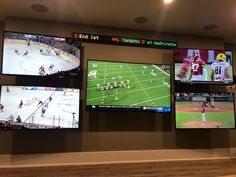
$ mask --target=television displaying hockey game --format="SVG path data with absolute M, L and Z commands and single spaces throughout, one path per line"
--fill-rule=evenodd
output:
M 31 34 L 12 32 L 4 32 L 3 55 L 2 74 L 17 75 L 47 76 L 49 75 L 62 76 L 78 76 L 80 72 L 80 44 L 72 40 L 72 38 L 68 38 L 49 36 L 43 35 Z
M 170 66 L 162 64 L 150 64 L 136 63 L 120 62 L 110 61 L 88 60 L 87 67 L 87 81 L 86 110 L 98 110 L 127 111 L 167 112 L 171 112 L 170 99 Z
M 190 93 L 183 92 L 179 93 L 175 93 L 175 119 L 177 129 L 204 128 L 214 128 L 218 129 L 223 128 L 235 128 L 235 124 L 234 95 L 233 93 L 212 93 L 214 92 L 208 93 Z
M 173 51 L 174 60 L 175 64 L 175 81 L 178 83 L 190 83 L 223 84 L 233 84 L 233 56 L 232 51 L 224 50 L 219 50 L 197 49 L 193 49 L 175 48 Z
M 73 88 L 63 88 L 47 87 L 25 86 L 16 86 L 4 85 L 1 86 L 0 105 L 0 130 L 31 129 L 40 129 L 79 128 L 80 100 L 80 90 Z

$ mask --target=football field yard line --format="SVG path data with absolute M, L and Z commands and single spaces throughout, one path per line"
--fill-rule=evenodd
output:
M 136 90 L 130 91 L 122 93 L 120 93 L 121 95 L 124 94 L 136 92 L 144 90 L 142 89 L 138 89 Z M 145 88 L 148 89 L 146 90 L 150 89 L 162 87 L 166 87 L 164 85 L 161 85 L 157 86 Z M 94 98 L 86 99 L 89 101 L 103 98 L 101 97 L 98 97 Z M 104 97 L 110 97 L 116 95 L 114 94 L 110 95 Z
M 146 101 L 141 102 L 130 105 L 133 106 L 141 104 L 148 102 L 153 101 L 164 98 L 171 96 L 169 95 L 165 95 L 167 96 L 162 96 L 157 98 Z
M 153 65 L 153 66 L 162 72 L 169 76 L 170 76 L 170 74 L 164 71 L 157 66 L 155 65 Z
M 107 66 L 106 68 L 107 65 L 107 62 L 105 62 L 104 72 L 103 83 L 104 85 L 105 82 L 105 78 Z
M 102 79 L 97 79 L 95 80 L 90 80 L 90 82 L 96 82 L 94 81 L 104 80 Z M 142 76 L 146 76 L 144 75 L 137 75 L 137 77 Z M 124 78 L 129 77 L 131 76 L 122 76 Z M 163 77 L 161 78 L 156 78 L 159 79 L 163 79 L 167 77 Z M 123 73 L 125 73 L 124 71 Z
M 126 64 L 126 65 L 134 77 L 138 82 L 137 82 L 140 86 L 146 95 L 149 100 L 151 99 L 150 95 L 148 94 L 146 90 L 145 90 L 140 82 L 137 78 L 137 77 L 133 72 L 131 68 L 130 69 L 129 65 Z
M 120 72 L 118 71 L 121 71 L 121 69 L 116 66 L 117 67 L 110 67 L 109 62 L 106 62 L 108 65 L 109 66 L 107 70 L 106 68 L 107 72 L 113 71 L 111 72 L 116 71 L 118 72 L 115 72 L 118 76 L 118 74 L 128 73 L 126 74 L 130 73 L 126 71 Z M 136 67 L 135 70 L 132 66 L 132 71 L 140 71 L 140 74 L 142 70 L 143 72 L 143 67 L 142 69 L 139 65 L 139 67 Z M 104 70 L 102 69 L 96 69 L 99 71 L 100 70 Z M 152 68 L 147 68 L 150 69 Z
M 107 64 L 107 62 L 105 62 L 104 71 L 103 84 L 105 84 L 106 80 L 105 82 L 106 79 L 105 78 L 107 66 L 106 68 Z M 102 91 L 103 97 L 102 95 L 101 103 L 104 103 L 105 101 L 105 93 L 106 92 Z

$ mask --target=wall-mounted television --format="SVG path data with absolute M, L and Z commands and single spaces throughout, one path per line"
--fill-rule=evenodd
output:
M 222 84 L 233 84 L 233 56 L 232 51 L 226 50 L 199 49 L 179 48 L 174 48 L 173 52 L 175 67 L 175 81 L 178 83 L 191 83 Z
M 80 57 L 80 43 L 79 43 L 71 38 L 41 35 L 37 34 L 23 33 L 4 31 L 3 51 L 2 74 L 13 75 L 41 76 L 78 76 L 80 73 L 81 58 Z
M 233 93 L 218 93 L 212 92 L 208 93 L 188 92 L 190 93 L 184 92 L 175 93 L 175 121 L 177 129 L 184 129 L 215 128 L 219 129 L 224 128 L 235 128 L 235 124 L 234 95 Z
M 136 111 L 159 112 L 171 112 L 170 99 L 170 65 L 160 64 L 136 63 L 123 62 L 115 61 L 106 61 L 89 59 L 87 63 L 87 67 L 86 106 L 86 110 L 123 111 Z
M 79 128 L 80 112 L 80 90 L 75 88 L 61 88 L 49 87 L 27 86 L 20 86 L 2 85 L 0 94 L 0 130 L 19 129 L 42 129 L 75 128 Z

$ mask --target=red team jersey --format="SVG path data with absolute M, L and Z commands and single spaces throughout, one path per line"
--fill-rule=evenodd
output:
M 185 78 L 188 71 L 190 67 L 187 63 L 185 63 L 181 65 L 180 71 L 177 75 L 178 77 L 182 79 Z
M 205 100 L 202 104 L 202 108 L 206 109 L 205 108 L 207 107 L 207 102 Z
M 204 106 L 202 109 L 202 113 L 205 113 L 206 112 L 206 108 Z
M 196 60 L 198 61 L 193 61 L 192 64 L 192 69 L 191 67 L 192 71 L 192 75 L 202 75 L 203 71 L 203 65 L 205 65 L 205 62 L 202 60 Z

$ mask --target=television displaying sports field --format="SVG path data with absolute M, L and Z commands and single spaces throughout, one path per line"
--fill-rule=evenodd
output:
M 218 129 L 223 128 L 235 128 L 234 97 L 234 93 L 191 93 L 181 92 L 179 93 L 175 93 L 175 113 L 176 127 L 177 129 L 200 128 L 214 128 Z
M 3 53 L 2 74 L 15 75 L 20 75 L 43 76 L 78 76 L 80 72 L 80 43 L 76 42 L 71 38 L 58 37 L 34 34 L 22 33 L 14 32 L 10 32 L 4 31 Z
M 224 50 L 220 50 L 198 49 L 176 48 L 173 51 L 174 60 L 175 64 L 175 81 L 178 83 L 191 83 L 222 84 L 233 84 L 233 56 L 232 51 Z
M 88 60 L 87 67 L 87 84 L 86 107 L 87 110 L 103 110 L 126 111 L 137 111 L 160 112 L 171 112 L 170 99 L 170 66 L 162 64 L 152 64 L 134 63 L 111 61 Z
M 80 100 L 80 90 L 73 88 L 62 88 L 48 87 L 26 86 L 18 86 L 2 85 L 0 94 L 0 130 L 31 129 L 47 129 L 70 128 L 79 128 Z

